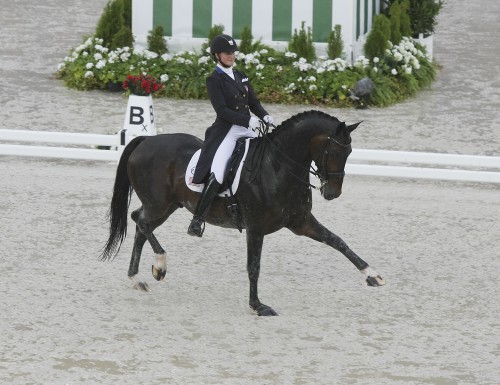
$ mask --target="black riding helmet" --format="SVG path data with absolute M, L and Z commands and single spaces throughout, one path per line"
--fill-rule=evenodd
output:
M 211 54 L 219 53 L 224 52 L 235 52 L 238 48 L 236 42 L 232 37 L 228 35 L 223 34 L 215 37 L 211 42 L 210 46 L 210 50 Z

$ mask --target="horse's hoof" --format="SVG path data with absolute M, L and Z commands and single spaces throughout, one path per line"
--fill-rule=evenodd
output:
M 265 305 L 261 305 L 258 307 L 253 309 L 257 312 L 258 317 L 259 316 L 278 316 L 278 312 L 277 314 L 271 307 Z
M 385 280 L 384 282 L 383 278 L 379 275 L 375 276 L 370 276 L 366 278 L 367 285 L 370 286 L 375 287 L 384 286 L 385 284 Z
M 151 292 L 152 291 L 148 284 L 145 282 L 136 282 L 138 283 L 134 284 L 133 289 L 139 290 L 147 292 Z
M 158 281 L 160 281 L 164 279 L 166 275 L 166 270 L 159 269 L 154 265 L 152 265 L 152 274 L 154 278 Z

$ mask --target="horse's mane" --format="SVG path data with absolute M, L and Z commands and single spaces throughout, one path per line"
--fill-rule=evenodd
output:
M 340 123 L 340 121 L 335 117 L 321 111 L 317 110 L 309 110 L 307 111 L 301 112 L 295 115 L 284 121 L 279 125 L 271 132 L 269 133 L 269 137 L 272 138 L 277 135 L 284 131 L 286 131 L 291 127 L 296 125 L 300 121 L 305 118 L 314 117 L 322 118 L 330 120 L 334 123 Z

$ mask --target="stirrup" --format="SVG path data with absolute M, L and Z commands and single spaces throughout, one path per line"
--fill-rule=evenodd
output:
M 205 222 L 200 218 L 193 218 L 188 228 L 187 233 L 192 236 L 202 237 L 203 234 L 205 229 Z

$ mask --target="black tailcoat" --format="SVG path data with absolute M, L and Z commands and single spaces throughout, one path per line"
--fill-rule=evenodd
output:
M 223 72 L 220 68 L 217 67 L 206 80 L 206 85 L 209 97 L 213 107 L 217 115 L 215 122 L 205 131 L 205 139 L 201 154 L 195 172 L 193 179 L 193 183 L 199 184 L 204 182 L 210 171 L 213 159 L 218 148 L 233 124 L 248 127 L 250 119 L 250 110 L 261 119 L 268 114 L 262 106 L 256 96 L 251 86 L 247 76 L 243 73 L 233 69 L 235 80 Z

